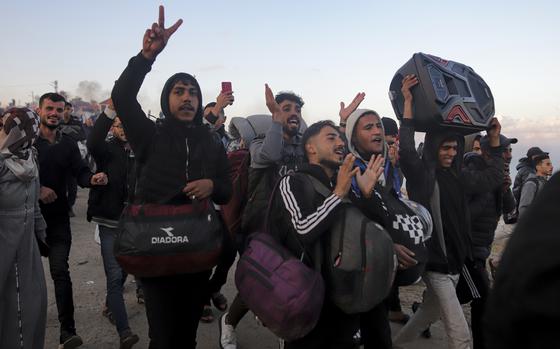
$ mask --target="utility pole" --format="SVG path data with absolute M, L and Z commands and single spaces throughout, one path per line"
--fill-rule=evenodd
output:
M 55 90 L 55 93 L 58 93 L 58 82 L 56 79 L 52 84 L 51 82 L 51 86 L 53 86 Z

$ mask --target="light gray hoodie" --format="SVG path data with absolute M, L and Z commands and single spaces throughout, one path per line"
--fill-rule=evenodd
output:
M 387 158 L 387 145 L 385 141 L 383 125 L 381 121 L 381 117 L 374 110 L 366 109 L 357 109 L 347 118 L 346 125 L 345 134 L 348 144 L 349 152 L 367 164 L 370 159 L 364 159 L 358 151 L 352 141 L 352 137 L 356 126 L 360 117 L 366 114 L 373 114 L 377 116 L 381 124 L 382 132 L 381 136 L 382 138 L 383 149 L 381 153 L 386 160 Z M 383 173 L 378 180 L 385 187 L 385 178 Z

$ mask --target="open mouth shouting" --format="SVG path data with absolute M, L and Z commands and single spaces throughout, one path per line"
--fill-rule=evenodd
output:
M 299 127 L 299 125 L 300 121 L 298 116 L 292 115 L 294 116 L 290 116 L 287 121 L 287 125 L 290 127 Z

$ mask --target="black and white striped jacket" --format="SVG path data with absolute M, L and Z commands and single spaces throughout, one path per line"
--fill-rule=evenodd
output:
M 303 259 L 308 264 L 317 257 L 316 253 L 321 250 L 321 241 L 336 219 L 337 213 L 343 205 L 341 199 L 333 194 L 325 198 L 315 191 L 307 175 L 311 175 L 319 180 L 329 188 L 334 188 L 333 184 L 324 171 L 320 166 L 305 164 L 294 174 L 282 178 L 276 188 L 270 212 L 269 225 L 269 230 L 296 256 L 301 258 L 303 245 L 308 258 Z

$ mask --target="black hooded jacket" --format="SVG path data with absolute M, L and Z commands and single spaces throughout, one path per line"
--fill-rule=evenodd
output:
M 470 228 L 470 215 L 466 196 L 473 193 L 482 193 L 491 191 L 502 183 L 504 166 L 500 147 L 491 148 L 490 152 L 491 158 L 488 162 L 489 166 L 483 170 L 475 170 L 462 167 L 464 139 L 461 135 L 443 131 L 426 134 L 424 145 L 423 156 L 419 156 L 415 148 L 414 135 L 414 125 L 412 120 L 404 119 L 401 125 L 400 132 L 400 148 L 399 152 L 402 170 L 407 180 L 407 189 L 410 199 L 418 202 L 428 208 L 434 221 L 434 231 L 431 239 L 427 241 L 429 255 L 427 270 L 445 273 L 459 273 L 466 258 L 472 258 Z M 458 149 L 451 168 L 443 169 L 439 167 L 438 153 L 439 147 L 443 141 L 451 138 L 457 140 Z
M 500 215 L 510 213 L 515 207 L 515 203 L 509 190 L 504 192 L 501 184 L 492 191 L 481 193 L 472 193 L 468 195 L 468 203 L 471 216 L 471 231 L 473 250 L 473 258 L 481 260 L 485 260 L 489 257 Z M 467 153 L 464 157 L 464 166 L 471 170 L 483 171 L 489 166 L 483 157 L 476 153 Z
M 95 217 L 116 221 L 118 220 L 126 203 L 134 192 L 135 184 L 135 164 L 133 152 L 126 145 L 126 143 L 114 137 L 106 141 L 106 136 L 114 121 L 107 117 L 103 112 L 97 119 L 92 131 L 88 137 L 87 144 L 88 149 L 95 161 L 97 166 L 97 172 L 105 172 L 108 177 L 108 184 L 105 186 L 96 186 L 91 188 L 89 193 L 87 217 L 88 222 Z
M 185 73 L 178 73 L 169 78 L 162 91 L 161 106 L 165 119 L 158 126 L 147 118 L 136 98 L 138 92 L 146 75 L 151 69 L 153 61 L 147 60 L 141 53 L 129 60 L 128 65 L 116 82 L 112 92 L 112 99 L 117 113 L 121 120 L 130 145 L 135 154 L 139 173 L 135 202 L 181 204 L 190 201 L 182 191 L 188 181 L 203 179 L 213 180 L 213 192 L 211 198 L 216 204 L 226 204 L 231 196 L 231 182 L 228 175 L 228 162 L 224 147 L 202 123 L 202 98 L 199 85 L 194 77 Z M 197 86 L 199 103 L 195 118 L 191 123 L 182 122 L 171 115 L 168 102 L 171 89 L 177 81 L 187 81 Z

